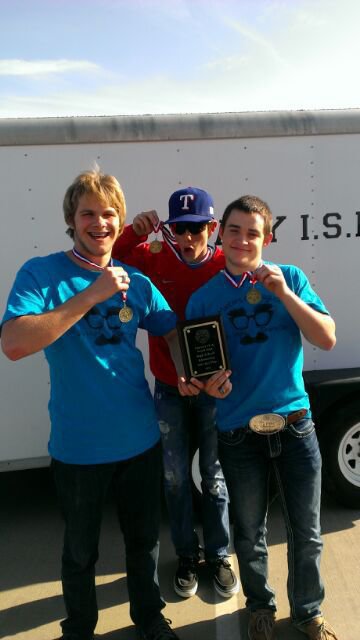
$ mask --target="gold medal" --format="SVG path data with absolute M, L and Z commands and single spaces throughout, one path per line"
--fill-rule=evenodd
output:
M 133 317 L 133 312 L 131 308 L 129 307 L 124 303 L 124 306 L 120 309 L 119 314 L 119 318 L 121 322 L 126 323 L 130 321 Z
M 154 239 L 150 244 L 149 248 L 151 253 L 155 254 L 161 252 L 162 250 L 162 244 L 160 240 Z
M 251 304 L 256 304 L 260 302 L 262 298 L 260 291 L 253 286 L 251 289 L 249 289 L 246 295 L 246 300 Z

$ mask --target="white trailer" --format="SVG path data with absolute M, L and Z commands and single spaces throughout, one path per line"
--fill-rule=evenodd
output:
M 309 276 L 312 284 L 324 300 L 337 322 L 337 345 L 330 354 L 305 343 L 305 375 L 323 452 L 327 482 L 341 501 L 352 506 L 360 504 L 360 346 L 357 323 L 359 287 L 358 274 L 360 234 L 360 110 L 341 110 L 185 115 L 18 119 L 0 119 L 0 204 L 2 220 L 1 247 L 0 313 L 4 311 L 7 295 L 17 270 L 26 259 L 70 247 L 62 214 L 62 198 L 67 187 L 78 173 L 98 163 L 103 171 L 117 175 L 127 198 L 128 222 L 140 211 L 155 207 L 163 220 L 167 215 L 167 201 L 170 193 L 181 186 L 196 185 L 209 190 L 214 197 L 218 219 L 228 202 L 243 194 L 258 195 L 269 203 L 275 218 L 273 243 L 267 250 L 267 259 L 299 265 Z M 1 403 L 0 470 L 25 468 L 48 464 L 47 445 L 49 426 L 47 411 L 49 377 L 44 357 L 38 354 L 15 363 L 0 356 Z M 143 334 L 138 340 L 147 362 L 147 339 Z

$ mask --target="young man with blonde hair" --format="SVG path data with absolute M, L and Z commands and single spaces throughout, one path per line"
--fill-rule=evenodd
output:
M 269 475 L 272 468 L 277 481 L 288 534 L 288 595 L 292 620 L 295 626 L 312 640 L 336 640 L 335 633 L 324 619 L 320 607 L 324 597 L 324 589 L 319 570 L 322 545 L 320 533 L 321 457 L 302 374 L 303 358 L 302 336 L 316 347 L 329 351 L 335 344 L 335 324 L 320 298 L 313 290 L 304 272 L 292 265 L 280 265 L 263 261 L 262 252 L 272 241 L 272 216 L 268 205 L 257 196 L 244 196 L 227 205 L 221 222 L 220 233 L 226 264 L 225 269 L 195 293 L 190 299 L 186 313 L 188 318 L 221 315 L 230 353 L 230 371 L 215 374 L 205 383 L 194 378 L 189 381 L 179 379 L 179 392 L 185 395 L 195 395 L 204 390 L 217 399 L 217 421 L 220 459 L 229 491 L 234 522 L 234 542 L 239 564 L 241 581 L 249 613 L 248 635 L 250 640 L 274 640 L 276 603 L 274 591 L 268 583 L 268 556 L 266 538 Z
M 1 343 L 5 356 L 16 361 L 43 349 L 50 368 L 51 387 L 49 408 L 51 423 L 49 446 L 56 486 L 65 523 L 62 563 L 62 584 L 67 617 L 61 624 L 63 640 L 92 640 L 98 616 L 95 586 L 95 572 L 103 506 L 110 484 L 114 485 L 119 521 L 124 538 L 130 613 L 142 640 L 176 640 L 176 636 L 161 612 L 165 604 L 160 595 L 157 572 L 161 487 L 161 451 L 158 425 L 152 397 L 144 373 L 143 359 L 135 343 L 137 329 L 142 328 L 156 335 L 164 335 L 171 342 L 176 319 L 162 295 L 144 275 L 113 260 L 110 253 L 124 225 L 126 212 L 124 195 L 115 177 L 89 170 L 78 176 L 66 191 L 63 208 L 69 234 L 74 242 L 72 249 L 28 260 L 19 271 L 10 294 L 2 325 Z

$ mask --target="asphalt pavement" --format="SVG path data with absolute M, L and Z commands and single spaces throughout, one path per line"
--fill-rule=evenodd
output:
M 51 476 L 48 469 L 0 473 L 0 637 L 21 640 L 54 640 L 60 636 L 59 622 L 65 615 L 61 593 L 60 570 L 63 524 L 58 510 Z M 322 523 L 324 546 L 322 561 L 322 573 L 326 589 L 326 597 L 323 607 L 324 613 L 337 632 L 339 640 L 360 640 L 360 614 L 359 605 L 360 583 L 360 512 L 341 507 L 325 494 L 322 509 Z M 168 523 L 164 512 L 161 530 L 161 544 L 159 572 L 161 590 L 167 604 L 164 614 L 171 620 L 180 640 L 245 640 L 247 636 L 247 616 L 242 592 L 230 599 L 224 601 L 215 591 L 205 565 L 200 568 L 200 580 L 198 592 L 193 598 L 183 600 L 174 593 L 172 583 L 176 562 L 170 540 Z M 99 620 L 96 632 L 101 640 L 135 640 L 135 632 L 129 616 L 124 560 L 124 548 L 113 505 L 109 498 L 104 515 L 99 560 L 97 566 L 97 590 L 99 609 Z M 286 547 L 286 536 L 279 504 L 275 501 L 270 507 L 269 526 L 270 582 L 277 592 L 278 609 L 277 618 L 277 640 L 301 640 L 305 637 L 291 626 L 286 591 L 287 566 Z M 238 574 L 238 568 L 234 554 L 231 561 Z

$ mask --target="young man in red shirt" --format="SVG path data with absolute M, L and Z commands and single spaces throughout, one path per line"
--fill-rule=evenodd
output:
M 174 577 L 174 590 L 180 596 L 186 598 L 195 594 L 198 587 L 198 565 L 200 557 L 199 539 L 194 526 L 189 450 L 190 431 L 194 431 L 199 449 L 200 470 L 202 479 L 202 517 L 205 561 L 210 569 L 216 591 L 226 599 L 239 591 L 239 583 L 227 559 L 229 538 L 228 495 L 222 471 L 218 460 L 214 399 L 204 393 L 192 398 L 180 396 L 177 386 L 177 375 L 165 340 L 149 335 L 150 367 L 155 379 L 155 401 L 161 433 L 164 469 L 165 495 L 168 509 L 172 540 L 180 561 Z M 169 219 L 161 223 L 155 210 L 141 213 L 135 217 L 132 225 L 126 226 L 124 232 L 114 246 L 113 256 L 137 267 L 151 279 L 161 292 L 180 319 L 184 319 L 185 308 L 190 295 L 224 267 L 224 258 L 221 249 L 208 245 L 209 239 L 218 225 L 214 217 L 213 200 L 209 193 L 199 188 L 188 187 L 175 191 L 169 199 Z M 161 229 L 163 241 L 156 240 L 148 244 L 147 239 L 149 234 Z

